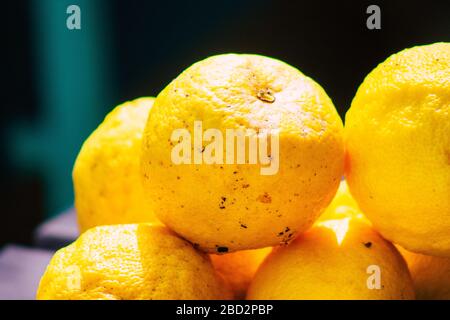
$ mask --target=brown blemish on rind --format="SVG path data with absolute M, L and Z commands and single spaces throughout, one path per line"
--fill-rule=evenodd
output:
M 257 98 L 262 101 L 270 103 L 272 103 L 275 101 L 275 97 L 271 91 L 268 89 L 264 89 L 266 90 L 259 90 L 257 94 Z
M 265 193 L 257 197 L 257 201 L 261 202 L 262 203 L 271 203 L 272 201 L 271 197 L 266 191 Z
M 364 245 L 366 248 L 370 248 L 372 246 L 372 242 L 365 242 Z
M 450 150 L 445 150 L 445 153 L 447 161 L 447 165 L 450 165 Z
M 282 245 L 288 245 L 294 238 L 295 233 L 296 235 L 296 231 L 292 230 L 288 227 L 285 228 L 285 229 L 277 234 L 278 237 L 281 237 L 279 244 Z
M 228 251 L 228 247 L 218 246 L 216 249 L 217 252 L 220 253 L 227 253 Z
M 227 198 L 222 196 L 221 199 L 221 203 L 220 201 L 219 208 L 221 209 L 225 209 L 225 202 L 227 199 Z

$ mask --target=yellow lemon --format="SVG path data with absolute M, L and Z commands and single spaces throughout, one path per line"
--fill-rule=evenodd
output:
M 450 258 L 443 258 L 413 253 L 399 247 L 399 250 L 407 262 L 414 284 L 417 299 L 428 300 L 450 300 Z
M 256 55 L 240 54 L 226 54 L 208 58 L 193 65 L 176 78 L 157 96 L 146 126 L 143 140 L 142 169 L 144 184 L 151 207 L 163 223 L 207 252 L 226 252 L 267 247 L 287 242 L 310 227 L 333 197 L 343 172 L 343 129 L 342 122 L 330 99 L 319 85 L 296 69 L 278 60 Z
M 335 196 L 332 201 L 320 217 L 317 222 L 342 218 L 349 217 L 365 219 L 368 222 L 360 210 L 356 202 L 353 198 L 349 191 L 348 186 L 345 180 L 342 180 L 337 191 Z
M 319 223 L 286 246 L 276 247 L 260 266 L 248 290 L 248 299 L 410 299 L 414 298 L 413 284 L 405 262 L 394 246 L 389 242 L 385 240 L 363 220 L 349 217 L 335 220 L 330 220 Z
M 225 299 L 232 296 L 214 270 L 210 260 L 208 256 L 194 249 L 190 243 L 179 238 L 165 227 L 159 225 L 143 224 L 101 226 L 90 229 L 71 245 L 58 251 L 52 259 L 41 280 L 37 294 L 37 299 L 124 299 L 128 300 L 141 299 Z
M 73 171 L 73 179 L 75 194 L 75 203 L 81 232 L 94 226 L 112 224 L 148 222 L 153 222 L 157 221 L 153 213 L 146 203 L 143 191 L 139 168 L 142 137 L 148 114 L 153 104 L 154 98 L 137 99 L 123 104 L 117 107 L 106 117 L 104 121 L 90 136 L 84 143 L 76 160 Z
M 450 43 L 437 43 L 430 45 L 414 47 L 393 55 L 373 70 L 365 79 L 358 90 L 346 117 L 345 129 L 347 153 L 346 170 L 346 178 L 351 192 L 361 209 L 383 236 L 409 250 L 426 254 L 450 257 Z
M 212 262 L 215 269 L 223 278 L 233 291 L 236 299 L 244 299 L 249 285 L 256 271 L 263 260 L 270 252 L 273 248 L 262 248 L 264 249 L 244 250 L 222 255 L 212 254 L 210 256 Z

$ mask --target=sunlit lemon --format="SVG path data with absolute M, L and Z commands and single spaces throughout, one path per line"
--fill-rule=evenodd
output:
M 353 217 L 367 220 L 359 208 L 356 202 L 349 191 L 348 186 L 345 180 L 342 180 L 340 184 L 337 192 L 332 201 L 320 217 L 317 222 L 328 220 L 333 220 L 341 218 L 349 217 Z
M 312 228 L 298 237 L 289 245 L 276 248 L 264 261 L 255 275 L 248 291 L 248 299 L 400 299 L 410 299 L 414 298 L 413 284 L 405 262 L 395 247 L 373 230 L 369 224 L 361 219 L 347 217 L 341 219 L 329 220 L 318 223 Z
M 445 258 L 423 255 L 410 252 L 399 247 L 400 251 L 407 263 L 414 283 L 417 299 L 432 300 L 450 300 L 450 258 Z
M 262 248 L 264 249 L 244 250 L 222 255 L 212 254 L 210 256 L 215 270 L 222 276 L 233 291 L 236 299 L 244 299 L 249 285 L 256 271 L 263 260 L 270 252 L 272 248 Z
M 317 83 L 286 63 L 267 57 L 245 54 L 225 54 L 208 58 L 191 66 L 170 83 L 157 97 L 149 117 L 143 138 L 142 173 L 150 206 L 163 223 L 205 251 L 220 253 L 260 248 L 286 243 L 311 226 L 331 200 L 342 176 L 344 155 L 342 122 L 327 94 Z
M 425 254 L 450 257 L 450 43 L 437 43 L 408 49 L 393 55 L 374 69 L 364 80 L 358 90 L 346 115 L 345 127 L 347 156 L 346 169 L 346 178 L 351 192 L 363 212 L 383 236 L 409 250 Z
M 73 180 L 75 195 L 75 205 L 80 229 L 83 231 L 94 226 L 102 225 L 126 223 L 153 222 L 158 221 L 145 201 L 140 174 L 140 157 L 142 137 L 148 114 L 153 104 L 154 98 L 146 97 L 127 102 L 116 107 L 112 112 L 108 114 L 103 122 L 89 137 L 84 143 L 76 160 L 73 171 Z
M 95 227 L 82 234 L 79 239 L 69 246 L 58 251 L 51 260 L 41 280 L 37 293 L 37 299 L 68 299 L 85 300 L 98 299 L 119 300 L 152 299 L 225 299 L 231 297 L 231 293 L 214 270 L 210 260 L 208 256 L 194 249 L 191 244 L 180 238 L 163 226 L 146 224 L 133 224 L 131 225 L 116 225 Z

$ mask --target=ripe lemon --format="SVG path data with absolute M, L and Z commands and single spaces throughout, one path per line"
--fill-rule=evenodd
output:
M 82 232 L 94 226 L 112 224 L 148 222 L 153 222 L 157 220 L 145 201 L 140 174 L 140 156 L 142 136 L 148 114 L 153 104 L 154 97 L 136 99 L 118 106 L 107 116 L 103 122 L 90 136 L 84 143 L 76 160 L 73 171 L 73 179 L 75 194 L 75 204 L 78 217 L 79 226 Z
M 389 242 L 385 240 L 363 220 L 348 217 L 343 219 L 330 220 L 319 223 L 296 239 L 287 246 L 275 248 L 260 266 L 248 290 L 248 299 L 410 299 L 414 298 L 413 284 L 405 262 L 395 247 Z
M 157 96 L 146 126 L 143 140 L 142 169 L 144 184 L 151 207 L 163 223 L 207 252 L 226 252 L 267 247 L 287 242 L 310 227 L 333 197 L 343 171 L 343 129 L 342 122 L 330 99 L 319 85 L 296 69 L 278 60 L 256 55 L 240 54 L 226 54 L 208 58 L 193 65 L 176 78 Z M 244 147 L 245 161 L 238 162 L 238 142 L 230 147 L 224 142 L 232 129 L 248 133 Z M 174 151 L 186 142 L 189 148 L 178 154 L 183 161 L 173 159 Z M 195 138 L 198 131 L 204 133 L 202 142 Z M 256 143 L 262 143 L 258 148 L 258 153 L 254 153 Z M 226 155 L 233 154 L 232 161 L 227 161 Z M 219 148 L 210 147 L 217 141 Z M 276 152 L 277 140 L 280 152 Z M 257 141 L 252 147 L 250 141 Z M 185 134 L 179 137 L 180 130 Z M 214 139 L 207 136 L 214 134 Z
M 356 202 L 349 191 L 348 186 L 345 180 L 342 180 L 336 193 L 332 201 L 320 217 L 317 222 L 342 218 L 350 217 L 363 219 L 368 222 L 368 221 L 360 210 Z
M 413 253 L 399 247 L 401 253 L 407 262 L 414 284 L 417 299 L 428 300 L 450 300 L 450 258 L 443 258 Z
M 208 256 L 194 249 L 190 243 L 177 237 L 169 230 L 162 226 L 147 224 L 101 226 L 90 229 L 71 245 L 58 251 L 54 256 L 41 280 L 37 294 L 37 299 L 124 299 L 128 300 L 141 299 L 225 299 L 231 296 L 214 270 Z
M 350 190 L 361 209 L 383 236 L 409 250 L 426 254 L 450 257 L 450 43 L 437 43 L 430 45 L 414 47 L 393 55 L 373 70 L 365 79 L 358 90 L 346 117 L 345 129 L 347 154 L 346 175 Z
M 211 254 L 211 260 L 215 269 L 232 289 L 236 299 L 244 299 L 249 285 L 256 271 L 263 260 L 270 252 L 273 248 L 262 248 L 264 249 L 247 250 L 239 251 L 223 255 Z

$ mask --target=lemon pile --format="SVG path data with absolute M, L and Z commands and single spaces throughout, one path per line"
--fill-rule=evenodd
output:
M 81 235 L 75 242 L 55 254 L 41 280 L 37 293 L 37 299 L 412 299 L 450 299 L 450 43 L 438 43 L 404 50 L 388 58 L 368 75 L 358 90 L 346 117 L 345 128 L 331 100 L 319 84 L 285 62 L 259 55 L 227 54 L 210 57 L 191 66 L 170 83 L 156 98 L 147 97 L 124 103 L 112 111 L 82 146 L 73 170 L 75 201 Z M 240 131 L 246 135 L 232 137 L 237 145 L 222 141 L 229 133 Z M 239 154 L 239 138 L 243 143 L 245 154 Z M 268 174 L 261 173 L 269 168 L 275 169 Z

